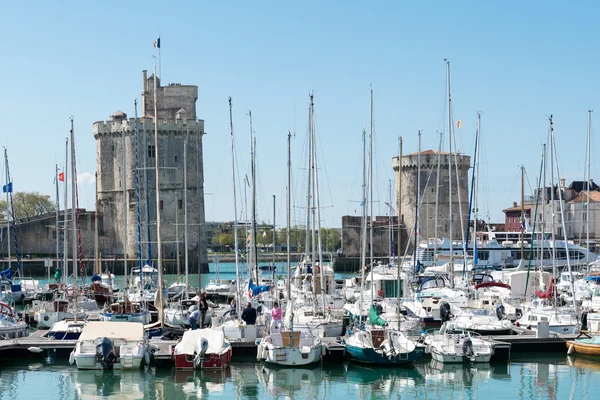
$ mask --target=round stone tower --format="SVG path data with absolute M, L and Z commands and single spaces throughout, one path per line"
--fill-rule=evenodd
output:
M 397 207 L 401 206 L 401 220 L 409 233 L 412 249 L 414 242 L 414 232 L 418 183 L 420 180 L 420 192 L 418 196 L 421 200 L 421 206 L 419 212 L 419 237 L 421 241 L 435 238 L 436 189 L 439 189 L 438 198 L 438 239 L 450 238 L 449 225 L 449 209 L 450 205 L 449 188 L 450 179 L 449 172 L 449 162 L 452 161 L 452 240 L 461 240 L 463 236 L 461 230 L 466 228 L 469 199 L 468 174 L 470 167 L 470 156 L 444 152 L 439 153 L 440 165 L 439 188 L 437 185 L 438 151 L 434 150 L 421 151 L 419 170 L 418 153 L 407 154 L 402 157 L 402 179 L 400 188 L 400 177 L 398 157 L 393 157 L 393 168 L 395 172 Z M 461 225 L 461 214 L 464 222 Z
M 110 121 L 93 123 L 94 136 L 96 140 L 97 170 L 97 211 L 99 226 L 99 235 L 103 256 L 110 255 L 121 258 L 125 252 L 130 262 L 129 268 L 137 267 L 138 253 L 138 243 L 141 243 L 141 256 L 143 261 L 150 257 L 155 260 L 157 256 L 156 207 L 156 182 L 155 167 L 157 160 L 160 182 L 161 236 L 165 272 L 174 271 L 174 264 L 179 258 L 182 274 L 184 266 L 185 201 L 187 197 L 188 264 L 190 273 L 208 270 L 207 245 L 204 233 L 205 220 L 204 209 L 202 138 L 204 131 L 204 120 L 196 119 L 195 104 L 197 93 L 197 86 L 173 84 L 163 88 L 157 85 L 158 125 L 158 150 L 155 146 L 154 103 L 147 97 L 153 97 L 153 76 L 147 78 L 144 70 L 144 90 L 142 104 L 142 115 L 136 120 L 119 111 L 112 115 Z M 124 232 L 126 220 L 127 248 L 124 249 Z M 184 144 L 186 148 L 187 165 L 184 165 Z M 186 188 L 184 184 L 184 174 L 186 174 Z M 123 181 L 123 168 L 126 172 Z

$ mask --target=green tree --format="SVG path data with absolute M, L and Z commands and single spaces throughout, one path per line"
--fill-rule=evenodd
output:
M 37 192 L 15 192 L 12 196 L 12 200 L 14 211 L 14 218 L 18 220 L 25 219 L 53 212 L 57 209 L 55 203 L 50 200 L 50 196 L 41 194 Z M 0 209 L 3 211 L 4 217 L 13 211 L 8 208 L 7 200 L 2 200 L 0 203 Z

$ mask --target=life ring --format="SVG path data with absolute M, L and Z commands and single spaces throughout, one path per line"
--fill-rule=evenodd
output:
M 249 289 L 248 292 L 248 297 L 251 298 L 252 298 L 252 293 L 253 293 L 252 289 Z

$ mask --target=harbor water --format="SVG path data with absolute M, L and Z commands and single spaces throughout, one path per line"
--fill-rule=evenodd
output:
M 275 368 L 259 364 L 251 359 L 234 361 L 230 367 L 221 372 L 179 371 L 169 368 L 145 368 L 134 371 L 83 371 L 68 365 L 65 360 L 56 360 L 45 356 L 37 360 L 2 360 L 0 372 L 0 399 L 33 399 L 54 400 L 77 399 L 241 399 L 483 399 L 595 399 L 600 389 L 600 363 L 580 358 L 569 359 L 563 355 L 540 357 L 533 354 L 510 362 L 472 365 L 443 365 L 431 361 L 400 368 L 378 368 L 356 364 L 332 365 L 324 364 L 309 368 Z

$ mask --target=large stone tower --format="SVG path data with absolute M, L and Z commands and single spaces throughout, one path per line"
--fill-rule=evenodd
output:
M 128 118 L 125 113 L 118 111 L 108 121 L 94 123 L 94 136 L 96 140 L 97 168 L 97 208 L 101 241 L 108 247 L 112 238 L 113 254 L 120 257 L 125 253 L 131 261 L 130 268 L 137 266 L 139 242 L 141 246 L 143 261 L 149 257 L 149 248 L 154 261 L 157 257 L 156 206 L 156 184 L 155 165 L 158 160 L 160 188 L 161 230 L 162 252 L 166 266 L 173 265 L 179 253 L 183 272 L 185 219 L 184 191 L 187 191 L 187 220 L 189 272 L 208 271 L 207 245 L 204 233 L 205 223 L 202 142 L 204 131 L 204 121 L 196 118 L 197 86 L 174 84 L 162 87 L 157 78 L 158 150 L 155 145 L 154 104 L 154 76 L 147 77 L 147 72 L 143 71 L 142 111 L 138 121 L 137 137 L 135 118 Z M 124 237 L 125 217 L 127 222 L 127 247 L 124 251 Z M 188 165 L 184 165 L 184 143 L 187 149 L 186 156 Z M 184 172 L 186 176 L 187 188 L 184 188 Z M 138 227 L 142 237 L 138 242 Z M 123 181 L 123 167 L 127 176 Z M 138 192 L 140 208 L 138 216 Z
M 395 172 L 397 207 L 401 205 L 401 218 L 408 232 L 412 249 L 414 237 L 414 229 L 416 210 L 417 184 L 420 179 L 420 191 L 421 205 L 419 214 L 420 226 L 420 232 L 419 236 L 421 241 L 435 237 L 435 219 L 438 158 L 438 151 L 434 150 L 421 151 L 419 172 L 418 153 L 407 154 L 402 157 L 402 179 L 400 188 L 400 177 L 398 157 L 393 157 L 393 168 Z M 440 160 L 439 195 L 438 206 L 438 238 L 449 238 L 449 205 L 449 162 L 452 161 L 452 240 L 462 239 L 463 235 L 461 230 L 466 228 L 469 199 L 468 180 L 468 173 L 470 166 L 470 156 L 453 153 L 450 158 L 448 152 L 439 152 Z M 461 225 L 461 214 L 464 220 Z

